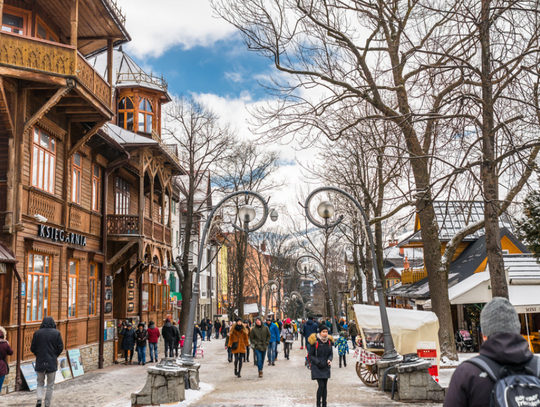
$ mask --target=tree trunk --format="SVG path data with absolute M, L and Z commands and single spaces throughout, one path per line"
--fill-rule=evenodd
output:
M 490 43 L 490 0 L 482 0 L 482 13 L 480 31 L 480 41 L 482 52 L 482 119 L 482 141 L 483 163 L 481 169 L 481 176 L 483 187 L 485 227 L 486 247 L 493 297 L 498 296 L 508 298 L 508 288 L 504 268 L 504 262 L 500 240 L 500 235 L 498 214 L 499 210 L 498 181 L 497 170 L 495 162 L 494 106 Z
M 193 179 L 189 179 L 189 188 L 186 205 L 186 221 L 184 229 L 185 238 L 181 261 L 181 265 L 184 275 L 184 279 L 181 290 L 182 298 L 182 303 L 180 315 L 179 328 L 181 335 L 185 335 L 188 328 L 188 322 L 190 310 L 193 284 L 193 278 L 192 273 L 189 267 L 189 259 L 191 238 L 191 234 L 193 227 L 193 222 L 194 218 L 193 213 L 194 209 L 193 196 L 194 183 Z
M 361 270 L 358 253 L 359 247 L 357 243 L 356 235 L 355 237 L 355 242 L 353 245 L 353 265 L 356 278 L 355 288 L 356 290 L 356 303 L 361 304 L 363 303 L 362 280 Z

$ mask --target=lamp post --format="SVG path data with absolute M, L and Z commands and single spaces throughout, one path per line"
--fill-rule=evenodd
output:
M 244 205 L 238 211 L 238 217 L 243 223 L 243 227 L 237 225 L 233 222 L 232 226 L 237 230 L 247 233 L 253 232 L 261 228 L 265 223 L 269 214 L 268 206 L 264 198 L 256 192 L 250 191 L 236 191 L 223 198 L 213 209 L 210 213 L 206 221 L 201 238 L 197 261 L 196 275 L 194 281 L 195 281 L 192 292 L 191 303 L 186 335 L 184 345 L 181 356 L 181 364 L 189 366 L 194 364 L 192 355 L 193 335 L 193 329 L 195 322 L 195 314 L 199 298 L 199 286 L 200 274 L 202 267 L 202 258 L 208 232 L 212 223 L 213 217 L 221 206 L 231 198 L 242 195 L 246 196 L 250 195 L 257 199 L 263 205 L 263 216 L 259 222 L 250 228 L 249 224 L 255 219 L 256 211 L 254 207 L 250 205 Z M 277 213 L 275 209 L 271 212 L 276 212 L 272 219 L 277 219 Z
M 355 198 L 344 190 L 334 187 L 322 187 L 316 189 L 310 193 L 305 202 L 305 210 L 306 216 L 311 223 L 320 228 L 327 230 L 336 226 L 345 218 L 341 215 L 334 223 L 329 223 L 329 219 L 334 215 L 334 205 L 329 201 L 325 201 L 320 203 L 317 209 L 319 216 L 325 220 L 325 224 L 321 224 L 312 217 L 309 209 L 309 205 L 313 197 L 318 194 L 324 192 L 335 192 L 344 196 L 353 202 L 362 215 L 372 254 L 374 268 L 375 270 L 376 286 L 380 311 L 384 342 L 384 352 L 382 359 L 387 361 L 400 359 L 401 357 L 397 352 L 394 345 L 390 330 L 384 295 L 382 287 L 382 280 L 376 260 L 376 256 L 372 232 L 367 215 L 363 208 Z
M 336 323 L 336 319 L 334 315 L 334 307 L 332 298 L 330 293 L 328 276 L 327 271 L 322 262 L 316 257 L 312 255 L 308 254 L 299 257 L 296 262 L 296 269 L 301 276 L 308 277 L 314 274 L 314 270 L 308 270 L 307 265 L 302 268 L 300 266 L 300 262 L 304 259 L 308 258 L 313 260 L 317 262 L 320 266 L 322 268 L 325 279 L 327 289 L 329 305 L 330 305 L 332 325 L 332 334 L 337 336 L 338 332 Z
M 305 304 L 302 296 L 296 291 L 291 291 L 290 295 L 292 299 L 293 298 L 299 298 L 302 304 L 303 310 L 303 317 L 305 318 L 306 311 L 305 308 Z M 296 311 L 296 306 L 295 308 L 295 313 Z
M 262 288 L 262 292 L 264 292 L 267 287 L 269 288 L 269 295 L 272 296 L 272 295 L 277 289 L 279 283 L 275 280 L 270 280 L 264 284 Z M 261 316 L 266 317 L 267 310 L 266 308 L 265 310 L 265 314 Z M 261 314 L 261 310 L 259 310 L 259 315 Z M 267 300 L 267 304 L 268 306 L 268 302 Z M 261 307 L 262 309 L 262 305 L 261 303 Z M 272 304 L 269 305 L 272 306 Z M 262 303 L 262 298 L 261 301 Z

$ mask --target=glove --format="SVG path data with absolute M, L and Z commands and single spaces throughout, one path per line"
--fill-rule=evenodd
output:
M 317 366 L 321 369 L 324 369 L 327 365 L 327 363 L 323 362 L 319 362 Z

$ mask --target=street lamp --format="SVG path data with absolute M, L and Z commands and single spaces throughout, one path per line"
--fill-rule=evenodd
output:
M 254 207 L 250 205 L 244 205 L 238 211 L 238 217 L 244 224 L 240 227 L 234 223 L 231 225 L 236 229 L 248 233 L 254 232 L 262 227 L 265 223 L 269 214 L 269 210 L 265 199 L 259 193 L 251 191 L 236 191 L 223 198 L 211 211 L 206 221 L 201 238 L 197 262 L 197 266 L 192 293 L 190 309 L 184 345 L 181 356 L 181 364 L 191 367 L 194 363 L 192 355 L 193 335 L 193 329 L 195 322 L 195 314 L 199 298 L 199 287 L 200 273 L 202 269 L 202 262 L 203 254 L 206 244 L 206 239 L 214 217 L 219 208 L 232 198 L 241 195 L 247 196 L 250 195 L 259 201 L 263 207 L 263 214 L 261 220 L 250 229 L 249 224 L 256 218 L 256 212 Z
M 290 294 L 291 298 L 297 298 L 301 301 L 303 309 L 303 317 L 305 320 L 306 314 L 306 310 L 303 298 L 300 293 L 299 293 L 296 291 L 292 291 Z M 296 311 L 296 306 L 295 308 L 295 313 Z
M 384 342 L 384 352 L 382 359 L 388 361 L 400 359 L 401 357 L 396 351 L 391 334 L 386 307 L 384 293 L 383 294 L 381 272 L 378 268 L 372 232 L 370 227 L 369 220 L 364 210 L 357 200 L 347 192 L 335 187 L 322 187 L 316 189 L 310 193 L 306 200 L 305 207 L 306 216 L 311 223 L 320 228 L 327 230 L 336 226 L 345 218 L 341 215 L 334 223 L 329 223 L 329 219 L 334 215 L 334 207 L 332 203 L 328 201 L 323 202 L 318 206 L 317 211 L 321 218 L 325 219 L 325 223 L 321 224 L 312 217 L 309 208 L 310 202 L 315 195 L 324 192 L 335 192 L 344 196 L 354 203 L 361 213 L 363 218 L 372 254 L 374 268 L 376 281 L 376 286 L 380 311 Z
M 273 209 L 270 213 L 270 217 L 273 222 L 276 222 L 278 219 L 278 213 L 276 209 Z
M 302 271 L 300 267 L 300 262 L 304 259 L 311 259 L 317 262 L 320 266 L 322 268 L 325 279 L 327 289 L 329 305 L 330 305 L 332 325 L 332 334 L 337 336 L 338 332 L 336 323 L 336 319 L 334 315 L 334 306 L 329 287 L 329 282 L 328 278 L 327 271 L 323 264 L 319 259 L 312 255 L 303 255 L 298 258 L 296 262 L 296 268 L 300 275 L 307 277 L 314 274 L 314 269 L 309 270 L 305 264 Z

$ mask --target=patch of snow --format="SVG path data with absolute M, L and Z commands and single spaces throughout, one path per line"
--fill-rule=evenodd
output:
M 454 367 L 459 365 L 460 363 L 460 361 L 453 361 L 448 358 L 449 357 L 443 356 L 440 361 L 440 366 L 443 367 Z

